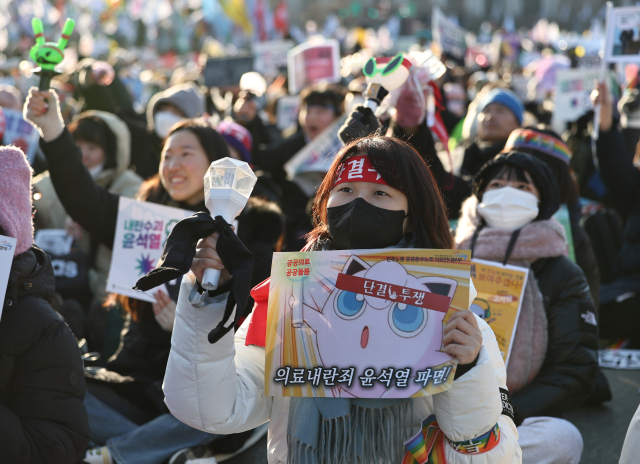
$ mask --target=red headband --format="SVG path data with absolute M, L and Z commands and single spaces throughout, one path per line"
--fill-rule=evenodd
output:
M 389 186 L 389 185 L 376 170 L 371 163 L 368 156 L 361 155 L 349 158 L 346 162 L 342 164 L 338 177 L 334 185 L 334 187 L 339 184 L 347 182 L 367 182 L 376 183 Z

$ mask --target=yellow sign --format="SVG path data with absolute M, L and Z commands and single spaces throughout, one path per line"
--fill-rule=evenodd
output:
M 474 259 L 471 268 L 471 277 L 478 294 L 469 309 L 487 322 L 495 334 L 505 365 L 508 364 L 509 356 L 515 334 L 529 269 L 510 265 L 504 266 L 496 262 Z

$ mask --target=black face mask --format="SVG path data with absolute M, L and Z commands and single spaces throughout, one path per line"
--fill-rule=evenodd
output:
M 361 198 L 357 199 L 344 205 L 333 207 L 327 209 L 327 221 L 328 231 L 336 248 L 345 250 L 352 249 L 369 249 L 390 247 L 399 243 L 403 236 L 403 225 L 405 217 L 405 212 L 401 210 L 395 211 L 383 209 L 370 204 Z

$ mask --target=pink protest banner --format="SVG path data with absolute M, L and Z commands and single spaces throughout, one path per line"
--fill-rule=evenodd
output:
M 322 82 L 327 82 L 331 83 L 340 81 L 340 61 L 339 44 L 336 40 L 331 39 L 318 42 L 306 42 L 292 49 L 288 53 L 288 66 L 289 88 L 290 94 L 294 95 L 298 93 L 305 87 L 312 84 Z

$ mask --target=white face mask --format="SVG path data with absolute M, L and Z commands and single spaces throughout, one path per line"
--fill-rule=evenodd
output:
M 92 168 L 88 168 L 88 170 L 91 175 L 93 179 L 95 179 L 100 175 L 103 170 L 104 165 L 100 164 Z
M 154 120 L 155 132 L 159 137 L 164 139 L 167 135 L 171 127 L 178 122 L 183 121 L 181 120 L 185 119 L 169 111 L 159 111 L 154 116 Z
M 477 212 L 486 222 L 489 227 L 498 229 L 509 230 L 516 230 L 531 222 L 537 217 L 539 212 L 538 205 L 539 200 L 531 193 L 510 187 L 504 187 L 487 191 L 482 195 L 482 201 L 477 207 Z

